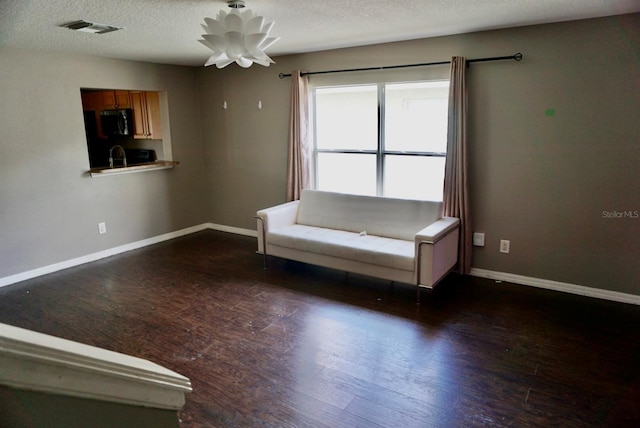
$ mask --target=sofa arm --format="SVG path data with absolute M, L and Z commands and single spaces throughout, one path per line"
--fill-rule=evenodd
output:
M 264 243 L 268 232 L 285 226 L 291 225 L 296 223 L 299 201 L 293 201 L 257 211 L 255 218 L 257 222 L 258 248 L 258 253 L 262 253 L 266 254 Z
M 256 213 L 256 217 L 259 217 L 263 219 L 265 227 L 265 232 L 289 225 L 295 224 L 297 217 L 299 201 L 294 201 L 260 210 Z
M 416 265 L 416 282 L 419 287 L 433 288 L 456 264 L 458 256 L 458 248 L 459 230 L 460 222 L 458 218 L 448 217 L 443 217 L 417 233 L 415 237 Z
M 419 231 L 415 236 L 416 243 L 424 242 L 434 244 L 455 229 L 459 228 L 460 220 L 454 217 L 443 217 L 430 225 Z

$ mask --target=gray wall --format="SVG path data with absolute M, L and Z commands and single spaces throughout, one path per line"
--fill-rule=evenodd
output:
M 178 428 L 180 424 L 177 411 L 175 411 L 138 406 L 53 394 L 15 389 L 0 385 L 0 426 L 15 428 L 34 428 L 38 427 L 57 428 L 141 428 L 145 427 L 162 428 Z
M 233 64 L 225 69 L 176 67 L 62 54 L 0 49 L 0 278 L 207 222 L 253 230 L 255 210 L 284 201 L 289 79 L 280 80 L 277 73 L 299 69 L 318 70 L 437 61 L 459 54 L 471 58 L 523 52 L 525 61 L 476 64 L 469 69 L 471 178 L 474 230 L 486 233 L 487 247 L 475 249 L 473 267 L 640 295 L 640 218 L 604 218 L 603 211 L 634 212 L 640 210 L 640 138 L 638 80 L 640 73 L 640 14 L 600 19 L 520 28 L 281 57 L 273 67 L 241 69 Z M 95 179 L 84 176 L 88 167 L 79 89 L 83 87 L 168 91 L 173 157 L 182 163 L 175 169 Z M 410 71 L 418 78 L 446 75 L 446 68 Z M 511 239 L 511 254 L 505 255 L 498 252 L 499 239 Z M 96 223 L 106 221 L 109 233 L 98 236 Z M 365 72 L 357 78 L 376 79 Z M 555 109 L 554 116 L 546 116 L 546 109 Z
M 486 247 L 474 249 L 473 267 L 640 295 L 640 218 L 604 218 L 603 211 L 640 211 L 640 135 L 638 81 L 640 74 L 640 14 L 608 18 L 510 29 L 276 58 L 277 64 L 269 68 L 253 67 L 247 70 L 232 66 L 222 70 L 201 68 L 197 72 L 209 193 L 208 217 L 211 222 L 249 229 L 256 228 L 252 217 L 257 209 L 284 202 L 289 79 L 278 80 L 277 74 L 297 69 L 318 70 L 438 61 L 460 54 L 471 58 L 524 53 L 523 62 L 496 62 L 472 65 L 469 70 L 471 185 L 474 230 L 486 233 Z M 499 239 L 511 239 L 511 254 L 499 254 Z M 424 69 L 424 76 L 441 73 Z M 555 116 L 546 115 L 547 109 L 555 109 Z M 262 100 L 263 110 L 257 110 L 257 101 Z M 226 99 L 228 110 L 221 108 Z
M 193 68 L 166 66 L 55 53 L 6 49 L 0 49 L 0 246 L 0 278 L 75 258 L 121 245 L 156 236 L 205 222 L 207 217 L 204 212 L 206 193 L 202 178 L 204 174 L 195 73 Z M 174 169 L 92 179 L 85 174 L 89 167 L 80 94 L 80 87 L 168 91 L 173 157 L 182 163 Z M 108 234 L 99 236 L 97 226 L 98 222 L 106 222 Z

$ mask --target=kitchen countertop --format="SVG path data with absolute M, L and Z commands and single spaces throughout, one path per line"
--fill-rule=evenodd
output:
M 158 161 L 147 163 L 134 165 L 123 167 L 124 166 L 111 167 L 93 168 L 88 171 L 91 177 L 95 177 L 116 175 L 137 172 L 154 170 L 167 169 L 172 168 L 180 163 L 177 161 Z

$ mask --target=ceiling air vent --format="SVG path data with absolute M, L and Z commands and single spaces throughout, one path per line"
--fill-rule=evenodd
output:
M 102 24 L 89 22 L 82 20 L 78 20 L 66 24 L 60 25 L 60 27 L 83 32 L 97 34 L 103 34 L 119 30 L 123 28 L 109 25 Z

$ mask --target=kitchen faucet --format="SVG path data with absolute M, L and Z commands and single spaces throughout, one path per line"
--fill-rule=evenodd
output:
M 113 151 L 115 148 L 119 148 L 122 154 L 122 157 L 123 167 L 127 167 L 126 153 L 125 152 L 124 148 L 120 145 L 115 145 L 109 149 L 109 167 L 113 169 L 114 165 Z

